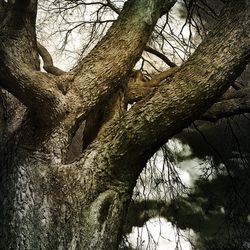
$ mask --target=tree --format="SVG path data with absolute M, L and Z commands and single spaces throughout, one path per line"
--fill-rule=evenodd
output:
M 179 67 L 169 72 L 164 72 L 148 81 L 141 77 L 139 72 L 134 72 L 134 84 L 130 80 L 131 72 L 144 49 L 151 50 L 146 45 L 159 18 L 169 12 L 176 2 L 175 0 L 127 0 L 117 19 L 108 30 L 106 34 L 87 56 L 82 59 L 68 72 L 64 72 L 54 67 L 50 56 L 45 48 L 36 41 L 36 27 L 37 1 L 33 0 L 0 1 L 0 84 L 4 89 L 1 95 L 1 135 L 0 202 L 1 206 L 0 219 L 0 249 L 117 249 L 121 237 L 122 227 L 137 178 L 152 154 L 169 139 L 196 119 L 216 120 L 222 117 L 249 111 L 249 101 L 247 87 L 234 92 L 230 87 L 242 72 L 249 60 L 250 52 L 250 4 L 248 0 L 228 1 L 215 25 L 189 59 Z M 68 149 L 77 130 L 84 123 L 82 154 L 77 158 L 68 159 Z M 40 71 L 39 54 L 43 59 L 46 73 Z M 137 102 L 127 111 L 127 103 Z
M 208 168 L 205 177 L 197 180 L 193 189 L 186 197 L 180 197 L 174 200 L 170 206 L 173 208 L 179 207 L 179 211 L 176 211 L 175 222 L 182 228 L 192 228 L 197 234 L 196 244 L 198 244 L 198 249 L 249 249 L 249 200 L 248 196 L 249 184 L 249 146 L 248 148 L 249 134 L 248 130 L 249 122 L 249 115 L 245 115 L 224 119 L 215 125 L 211 126 L 203 122 L 199 122 L 199 127 L 183 131 L 179 136 L 184 141 L 188 141 L 193 153 L 196 157 L 203 158 L 208 156 L 212 156 L 213 162 L 213 167 Z M 194 220 L 187 220 L 188 216 L 192 216 Z M 221 142 L 223 140 L 223 148 Z

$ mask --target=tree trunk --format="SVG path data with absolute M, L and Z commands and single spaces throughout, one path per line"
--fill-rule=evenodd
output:
M 32 141 L 38 134 L 30 127 L 24 126 L 22 130 L 11 137 L 5 145 L 1 144 L 0 191 L 0 201 L 2 205 L 0 213 L 0 249 L 106 249 L 117 249 L 121 235 L 121 229 L 131 195 L 133 187 L 121 182 L 111 185 L 107 177 L 99 180 L 90 172 L 84 182 L 76 166 L 72 165 L 62 165 L 60 152 L 56 149 L 61 148 L 63 133 L 58 133 L 51 135 L 52 139 L 47 144 L 37 145 Z M 29 137 L 29 141 L 26 140 L 27 133 L 34 138 Z

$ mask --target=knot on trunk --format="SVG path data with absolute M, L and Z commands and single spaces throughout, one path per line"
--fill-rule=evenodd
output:
M 118 196 L 116 192 L 111 190 L 107 190 L 99 195 L 96 199 L 91 205 L 90 209 L 89 218 L 92 222 L 92 223 L 95 222 L 95 224 L 98 228 L 98 230 L 100 230 L 104 227 L 106 223 L 105 223 L 108 219 L 112 218 L 114 212 L 115 206 L 115 200 L 117 200 Z

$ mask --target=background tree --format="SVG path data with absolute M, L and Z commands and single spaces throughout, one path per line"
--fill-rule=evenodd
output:
M 3 88 L 1 95 L 1 135 L 0 202 L 1 206 L 0 219 L 0 248 L 8 249 L 116 249 L 120 241 L 123 223 L 136 181 L 147 161 L 166 141 L 198 118 L 213 120 L 249 110 L 247 87 L 236 90 L 230 88 L 244 69 L 249 59 L 249 17 L 250 3 L 246 0 L 228 1 L 215 25 L 192 55 L 190 56 L 195 47 L 189 46 L 186 62 L 170 71 L 165 71 L 151 78 L 147 78 L 139 72 L 132 72 L 144 49 L 159 56 L 171 67 L 176 66 L 166 56 L 147 46 L 150 37 L 167 41 L 163 35 L 164 29 L 159 30 L 158 21 L 163 27 L 168 24 L 168 18 L 158 20 L 167 14 L 177 1 L 171 0 L 128 0 L 122 8 L 113 5 L 111 1 L 96 2 L 66 1 L 64 7 L 69 8 L 77 4 L 88 5 L 98 5 L 97 16 L 108 6 L 119 16 L 88 55 L 80 57 L 78 62 L 70 71 L 65 72 L 55 67 L 48 51 L 37 42 L 36 29 L 37 1 L 30 0 L 24 1 L 15 1 L 0 1 L 0 83 Z M 81 126 L 83 130 L 81 154 L 77 158 L 69 155 L 69 149 L 75 134 Z M 45 72 L 40 71 L 39 54 L 43 60 Z M 136 102 L 128 111 L 127 104 Z
M 212 167 L 203 168 L 204 173 L 203 178 L 197 180 L 194 188 L 188 196 L 176 199 L 170 205 L 175 211 L 174 222 L 182 228 L 192 228 L 199 236 L 198 245 L 198 249 L 249 249 L 249 200 L 248 196 L 249 188 L 249 146 L 248 148 L 249 135 L 248 131 L 249 121 L 248 116 L 239 116 L 241 117 L 228 118 L 215 125 L 201 124 L 197 127 L 183 132 L 180 136 L 184 141 L 188 141 L 192 149 L 194 156 L 205 159 L 212 156 Z M 198 220 L 196 215 L 200 215 Z M 194 219 L 189 220 L 190 216 Z M 179 211 L 175 208 L 179 207 Z

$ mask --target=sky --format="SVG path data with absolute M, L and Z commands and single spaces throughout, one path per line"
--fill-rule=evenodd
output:
M 133 247 L 139 250 L 179 250 L 183 249 L 184 250 L 190 250 L 192 249 L 191 245 L 189 241 L 184 238 L 188 236 L 188 231 L 179 230 L 179 234 L 169 221 L 163 218 L 153 218 L 148 221 L 142 228 L 134 227 L 131 234 L 128 235 L 128 239 Z

